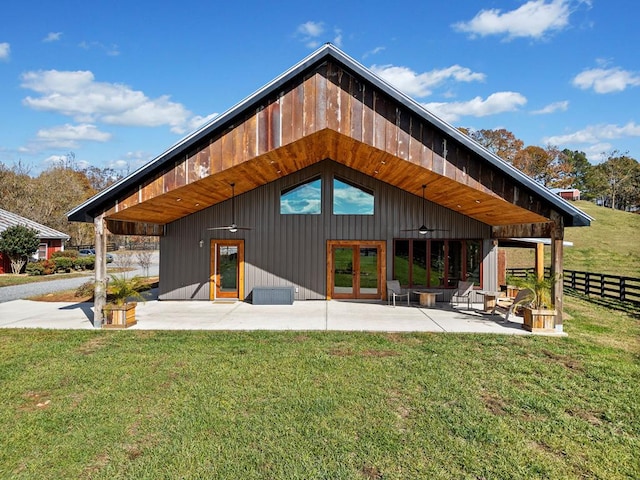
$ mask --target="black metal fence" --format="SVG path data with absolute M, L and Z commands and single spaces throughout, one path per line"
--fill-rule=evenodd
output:
M 588 295 L 593 295 L 605 298 L 640 304 L 640 278 L 570 270 L 564 270 L 563 285 L 565 289 L 570 289 L 576 292 Z M 523 278 L 530 274 L 535 274 L 534 268 L 508 268 L 507 274 L 516 278 Z M 550 275 L 550 269 L 545 267 L 545 275 Z

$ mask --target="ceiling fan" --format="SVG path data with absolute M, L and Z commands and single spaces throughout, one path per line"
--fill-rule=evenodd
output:
M 234 188 L 236 183 L 230 183 L 232 191 L 231 203 L 232 209 L 232 220 L 231 224 L 227 226 L 211 227 L 206 230 L 227 230 L 233 234 L 239 230 L 252 230 L 248 227 L 241 227 L 236 224 L 235 219 L 235 192 Z
M 422 184 L 422 225 L 417 229 L 404 229 L 401 231 L 417 231 L 421 235 L 425 235 L 432 232 L 437 231 L 447 231 L 449 230 L 430 228 L 426 227 L 426 201 L 425 196 L 426 184 Z

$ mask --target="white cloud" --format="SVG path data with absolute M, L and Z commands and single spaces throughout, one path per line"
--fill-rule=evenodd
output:
M 317 22 L 309 21 L 302 24 L 297 27 L 296 33 L 309 48 L 317 48 L 320 44 L 320 40 L 317 38 L 324 34 L 324 24 L 321 22 Z
M 559 111 L 562 112 L 567 111 L 569 105 L 569 101 L 560 101 L 549 104 L 541 109 L 530 112 L 537 115 L 542 114 L 549 114 L 554 113 Z
M 538 39 L 543 38 L 547 33 L 563 29 L 568 26 L 571 12 L 571 0 L 553 0 L 549 3 L 545 0 L 531 0 L 514 10 L 505 12 L 498 9 L 481 10 L 474 18 L 467 22 L 459 22 L 453 25 L 454 29 L 460 32 L 469 33 L 472 38 L 494 35 L 504 35 L 509 39 L 521 37 L 528 37 Z
M 385 47 L 379 46 L 380 47 L 375 47 L 375 48 L 367 52 L 366 51 L 362 58 L 366 58 L 372 55 L 375 55 L 379 53 L 384 50 L 385 50 Z
M 297 29 L 298 33 L 311 37 L 317 37 L 321 35 L 324 31 L 324 27 L 322 22 L 317 22 L 309 21 L 305 23 L 300 25 L 299 25 Z
M 37 141 L 40 142 L 42 147 L 53 148 L 78 148 L 80 141 L 90 141 L 105 142 L 111 139 L 110 133 L 100 131 L 95 125 L 87 124 L 76 125 L 66 124 L 65 125 L 39 130 L 36 135 Z
M 419 74 L 406 67 L 387 65 L 374 65 L 369 68 L 376 74 L 400 90 L 409 95 L 420 98 L 432 94 L 432 89 L 450 79 L 462 82 L 483 81 L 485 78 L 485 74 L 473 72 L 470 69 L 456 65 L 444 69 L 436 70 Z
M 62 71 L 50 70 L 29 72 L 22 75 L 22 87 L 37 92 L 40 96 L 28 96 L 22 101 L 25 105 L 33 109 L 58 113 L 72 117 L 77 122 L 90 123 L 101 122 L 114 125 L 151 127 L 166 125 L 170 126 L 172 132 L 182 134 L 191 126 L 191 122 L 204 120 L 211 117 L 196 117 L 180 103 L 173 102 L 166 95 L 153 99 L 148 98 L 143 92 L 134 90 L 126 85 L 96 81 L 91 71 Z
M 595 125 L 589 126 L 584 129 L 569 134 L 547 137 L 543 142 L 554 145 L 577 144 L 595 144 L 600 143 L 606 140 L 612 140 L 627 137 L 640 137 L 640 126 L 634 122 L 630 122 L 625 125 L 621 126 L 613 124 L 603 125 Z
M 8 61 L 10 56 L 10 44 L 6 42 L 2 42 L 4 43 L 0 43 L 0 60 Z
M 498 92 L 491 95 L 485 100 L 478 96 L 466 102 L 462 102 L 440 103 L 436 102 L 422 104 L 426 109 L 441 117 L 444 121 L 453 122 L 458 120 L 464 116 L 482 117 L 516 110 L 527 103 L 527 98 L 516 92 Z
M 54 42 L 60 40 L 62 35 L 62 32 L 50 32 L 42 41 L 46 43 Z
M 83 40 L 78 46 L 85 50 L 90 50 L 96 48 L 105 52 L 109 56 L 116 56 L 120 55 L 119 47 L 115 43 L 109 46 L 97 41 L 88 42 Z
M 626 88 L 640 85 L 640 75 L 617 68 L 611 68 L 607 69 L 601 68 L 593 68 L 595 69 L 586 70 L 577 75 L 573 80 L 573 85 L 584 90 L 592 88 L 595 92 L 600 94 L 624 91 Z
M 342 43 L 343 39 L 342 32 L 340 29 L 335 29 L 335 36 L 333 40 L 333 42 L 336 46 L 341 47 L 342 47 Z

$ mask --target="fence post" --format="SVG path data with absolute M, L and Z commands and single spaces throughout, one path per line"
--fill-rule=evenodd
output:
M 620 279 L 620 300 L 624 302 L 625 300 L 626 302 L 626 294 L 625 290 L 626 284 L 625 279 L 626 278 L 622 277 Z

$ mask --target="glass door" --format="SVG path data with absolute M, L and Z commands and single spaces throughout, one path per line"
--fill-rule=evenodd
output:
M 219 299 L 244 299 L 243 288 L 243 277 L 244 261 L 243 257 L 244 249 L 244 242 L 241 240 L 230 240 L 218 241 L 212 240 L 212 269 L 210 296 L 212 300 Z
M 329 241 L 328 276 L 329 288 L 328 297 L 339 299 L 380 299 L 383 295 L 381 278 L 384 278 L 384 242 L 370 241 L 355 242 L 351 241 Z

